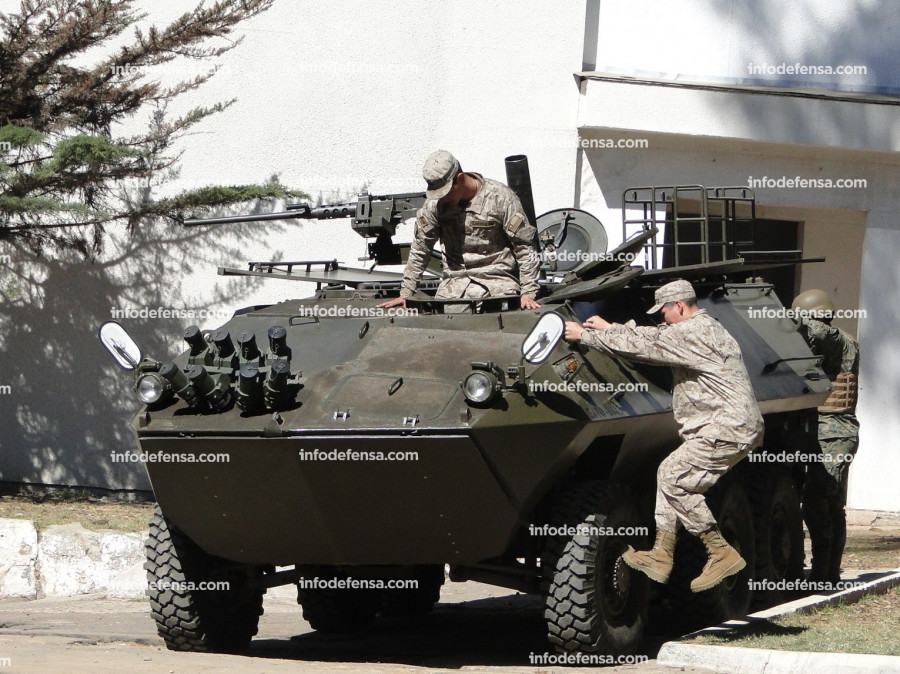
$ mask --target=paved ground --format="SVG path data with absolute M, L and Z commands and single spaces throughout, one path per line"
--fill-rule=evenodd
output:
M 166 650 L 156 633 L 146 602 L 109 601 L 92 597 L 32 601 L 0 600 L 0 672 L 96 672 L 100 671 L 147 672 L 334 672 L 374 674 L 384 672 L 502 672 L 506 673 L 598 671 L 594 668 L 531 664 L 529 655 L 541 656 L 549 651 L 545 636 L 540 599 L 470 582 L 445 585 L 441 602 L 432 614 L 411 623 L 395 619 L 381 619 L 361 636 L 323 636 L 310 630 L 289 588 L 276 588 L 266 598 L 259 633 L 247 654 L 236 656 L 176 653 Z M 709 671 L 702 669 L 667 668 L 652 660 L 643 664 L 603 668 L 603 672 L 633 672 L 644 674 Z M 663 641 L 676 635 L 651 635 L 649 657 L 654 657 Z

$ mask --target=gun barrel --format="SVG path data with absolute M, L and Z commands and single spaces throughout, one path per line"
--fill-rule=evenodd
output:
M 213 218 L 188 219 L 183 222 L 184 226 L 208 225 L 234 223 L 257 222 L 286 219 L 325 219 L 355 217 L 358 205 L 354 202 L 340 204 L 326 205 L 313 208 L 304 203 L 292 204 L 288 206 L 289 211 L 272 213 L 239 215 Z

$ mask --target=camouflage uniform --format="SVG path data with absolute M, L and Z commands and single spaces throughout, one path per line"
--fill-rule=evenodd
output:
M 811 318 L 800 318 L 800 331 L 815 354 L 823 356 L 822 368 L 834 383 L 833 393 L 819 409 L 818 438 L 823 461 L 808 462 L 802 500 L 803 516 L 810 533 L 812 548 L 812 578 L 819 581 L 836 582 L 840 579 L 840 563 L 846 539 L 846 518 L 844 509 L 846 502 L 849 465 L 858 448 L 859 441 L 858 434 L 859 424 L 855 415 L 856 397 L 856 379 L 859 361 L 858 346 L 851 336 L 837 328 Z
M 691 533 L 698 536 L 716 526 L 715 520 L 705 501 L 704 494 L 720 477 L 761 442 L 763 422 L 738 344 L 717 321 L 703 309 L 673 326 L 637 327 L 632 320 L 624 325 L 614 324 L 606 330 L 585 329 L 580 339 L 584 343 L 634 361 L 672 367 L 674 378 L 672 403 L 674 415 L 684 442 L 661 463 L 658 470 L 655 518 L 658 530 L 676 531 L 679 521 Z
M 435 242 L 441 241 L 444 254 L 442 280 L 436 294 L 437 299 L 463 298 L 505 295 L 536 297 L 538 290 L 539 259 L 532 248 L 536 230 L 528 221 L 518 197 L 507 186 L 474 173 L 468 173 L 479 182 L 478 192 L 470 202 L 457 205 L 440 205 L 436 199 L 429 199 L 418 212 L 414 238 L 411 246 L 400 293 L 401 298 L 412 296 L 430 258 Z

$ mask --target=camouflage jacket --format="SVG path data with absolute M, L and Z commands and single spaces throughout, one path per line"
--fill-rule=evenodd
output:
M 616 324 L 605 330 L 584 329 L 580 342 L 634 361 L 672 367 L 674 378 L 672 406 L 682 439 L 701 437 L 757 445 L 762 438 L 763 422 L 738 343 L 720 324 L 703 309 L 691 317 L 671 326 L 639 327 L 631 321 L 624 325 Z
M 415 294 L 417 283 L 426 268 L 436 241 L 441 240 L 444 255 L 442 278 L 436 297 L 448 299 L 467 296 L 467 290 L 473 282 L 481 286 L 475 296 L 483 295 L 485 290 L 491 295 L 521 295 L 535 298 L 538 288 L 539 258 L 532 247 L 536 229 L 528 222 L 518 197 L 513 191 L 501 183 L 470 173 L 480 184 L 477 194 L 468 204 L 439 207 L 437 200 L 428 200 L 418 212 L 415 233 L 402 283 L 401 298 Z

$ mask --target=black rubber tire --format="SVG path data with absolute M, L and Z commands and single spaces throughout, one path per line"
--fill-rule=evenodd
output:
M 303 618 L 317 631 L 334 633 L 353 632 L 361 630 L 373 622 L 380 607 L 382 598 L 380 590 L 365 588 L 301 588 L 298 584 L 298 603 L 302 606 Z M 334 578 L 345 580 L 348 576 L 341 572 L 330 573 L 322 572 L 321 578 L 327 580 Z
M 682 528 L 679 532 L 676 547 L 674 568 L 668 584 L 669 597 L 678 625 L 691 629 L 715 625 L 732 618 L 745 616 L 749 611 L 753 594 L 750 583 L 754 579 L 755 563 L 755 538 L 752 513 L 748 497 L 737 476 L 737 472 L 732 470 L 707 492 L 707 502 L 725 539 L 737 549 L 747 564 L 743 570 L 704 592 L 695 593 L 690 590 L 690 582 L 700 574 L 707 561 L 706 549 L 700 538 L 692 535 Z
M 748 467 L 746 485 L 753 513 L 756 555 L 755 581 L 794 583 L 803 580 L 804 552 L 803 522 L 800 507 L 800 497 L 792 481 L 790 472 L 782 466 L 762 465 Z M 782 589 L 767 589 L 755 591 L 751 605 L 756 611 L 777 605 L 799 596 L 799 592 Z
M 586 532 L 567 537 L 549 537 L 541 564 L 548 582 L 544 613 L 550 642 L 559 653 L 579 652 L 624 655 L 639 652 L 647 617 L 650 579 L 628 568 L 620 556 L 630 544 L 638 548 L 644 547 L 647 536 L 621 537 Z M 637 507 L 624 491 L 604 482 L 592 481 L 572 485 L 560 494 L 551 515 L 551 526 L 579 526 L 616 529 L 641 526 Z
M 245 567 L 207 554 L 185 535 L 169 523 L 157 505 L 149 526 L 149 535 L 145 547 L 147 560 L 144 565 L 147 573 L 151 611 L 159 633 L 170 650 L 205 652 L 236 653 L 247 649 L 253 636 L 257 634 L 259 617 L 263 612 L 263 590 L 254 581 L 263 574 L 257 567 Z M 217 581 L 229 582 L 227 590 L 194 590 L 184 586 Z
M 387 617 L 419 617 L 429 613 L 440 598 L 440 592 L 445 580 L 444 565 L 430 565 L 418 567 L 412 576 L 418 583 L 418 587 L 407 589 L 387 589 L 382 591 L 382 599 L 380 613 Z

